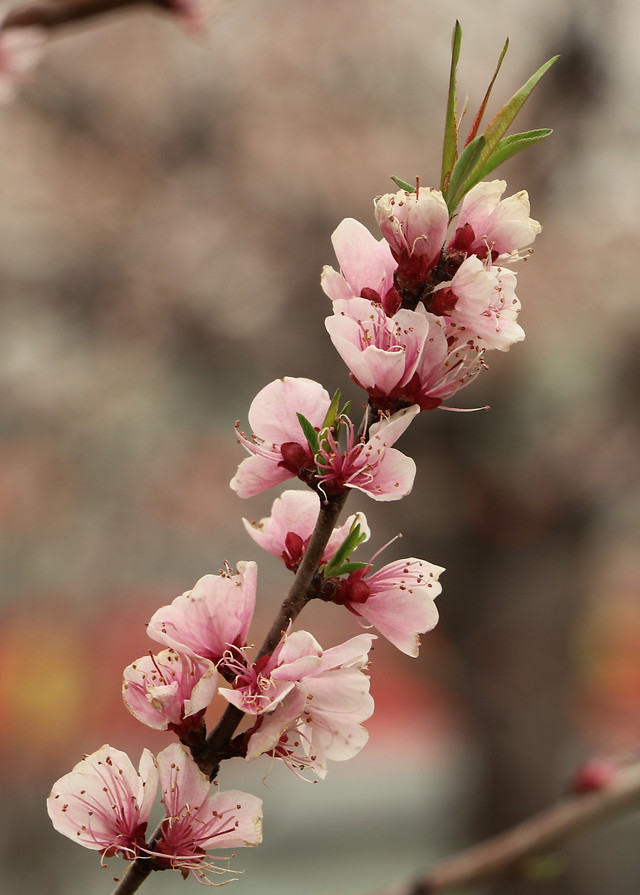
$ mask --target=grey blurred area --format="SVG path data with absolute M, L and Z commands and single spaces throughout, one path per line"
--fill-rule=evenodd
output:
M 239 519 L 266 516 L 273 494 L 242 503 L 227 486 L 241 455 L 232 429 L 260 388 L 280 375 L 306 376 L 361 402 L 323 328 L 329 305 L 318 284 L 322 264 L 335 264 L 329 235 L 343 217 L 355 217 L 373 229 L 372 198 L 393 188 L 389 174 L 437 186 L 451 34 L 456 17 L 464 30 L 458 93 L 477 106 L 507 35 L 512 44 L 495 91 L 493 111 L 548 57 L 563 54 L 522 111 L 519 130 L 549 125 L 554 136 L 505 166 L 509 194 L 525 187 L 544 230 L 518 277 L 527 341 L 490 360 L 491 369 L 453 403 L 492 411 L 423 413 L 399 445 L 419 463 L 415 489 L 403 502 L 382 506 L 355 500 L 374 526 L 373 549 L 403 531 L 393 557 L 415 555 L 446 566 L 438 630 L 425 638 L 418 661 L 377 645 L 371 685 L 381 712 L 364 753 L 315 785 L 301 783 L 281 768 L 249 767 L 230 761 L 221 784 L 259 792 L 265 800 L 265 843 L 234 861 L 245 872 L 232 891 L 356 895 L 425 869 L 429 863 L 538 811 L 560 795 L 575 767 L 591 754 L 634 756 L 640 747 L 639 465 L 640 305 L 638 278 L 640 7 L 632 0 L 460 0 L 456 4 L 408 0 L 230 0 L 222 4 L 205 39 L 193 40 L 167 19 L 138 11 L 57 37 L 33 81 L 1 115 L 0 366 L 0 732 L 0 892 L 108 893 L 120 868 L 54 834 L 43 808 L 52 781 L 104 741 L 133 752 L 169 743 L 139 728 L 118 700 L 121 668 L 151 648 L 143 627 L 152 613 L 205 573 L 256 555 Z M 638 820 L 629 815 L 571 844 L 545 880 L 534 866 L 482 891 L 494 895 L 638 895 Z M 274 559 L 260 556 L 260 602 L 256 627 L 267 625 L 288 580 Z M 356 633 L 350 621 L 322 606 L 310 614 L 328 646 Z M 178 874 L 162 873 L 146 883 L 148 892 L 187 891 Z

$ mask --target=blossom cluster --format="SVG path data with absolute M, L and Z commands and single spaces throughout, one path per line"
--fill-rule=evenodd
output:
M 201 881 L 207 881 L 209 873 L 225 873 L 224 869 L 206 859 L 206 849 L 257 845 L 261 842 L 262 801 L 253 795 L 236 791 L 212 793 L 210 783 L 181 745 L 174 742 L 155 757 L 145 748 L 137 772 L 127 754 L 107 745 L 81 760 L 70 772 L 55 783 L 47 802 L 49 815 L 56 830 L 90 849 L 99 850 L 104 858 L 119 855 L 127 859 L 142 858 L 153 860 L 155 869 L 177 869 L 186 878 L 191 874 Z M 158 786 L 166 814 L 159 828 L 159 834 L 150 845 L 145 840 L 146 829 Z
M 180 740 L 154 756 L 145 749 L 137 771 L 126 755 L 106 744 L 55 783 L 47 804 L 55 829 L 103 855 L 145 861 L 152 870 L 174 869 L 203 881 L 227 870 L 206 853 L 211 849 L 258 845 L 261 840 L 262 803 L 258 797 L 237 791 L 212 793 L 211 781 L 226 758 L 279 760 L 298 777 L 325 778 L 329 762 L 348 760 L 360 752 L 369 737 L 364 725 L 375 710 L 367 672 L 374 640 L 380 635 L 409 657 L 417 657 L 421 636 L 435 627 L 442 567 L 412 556 L 375 567 L 380 550 L 366 561 L 352 558 L 372 534 L 362 511 L 335 525 L 347 495 L 355 490 L 379 502 L 396 501 L 411 493 L 416 473 L 416 462 L 394 445 L 422 411 L 436 409 L 477 377 L 490 350 L 506 351 L 523 338 L 513 263 L 521 258 L 542 227 L 529 216 L 529 200 L 524 190 L 503 200 L 505 181 L 483 181 L 454 155 L 440 190 L 405 184 L 398 192 L 378 197 L 373 203 L 380 239 L 352 218 L 342 221 L 332 238 L 340 270 L 325 266 L 320 283 L 333 305 L 325 327 L 353 382 L 368 393 L 364 417 L 357 427 L 337 391 L 332 397 L 319 382 L 286 376 L 263 387 L 249 406 L 250 437 L 238 430 L 238 441 L 248 453 L 229 484 L 244 499 L 296 478 L 305 488 L 285 491 L 273 501 L 271 515 L 258 521 L 243 520 L 246 531 L 260 548 L 279 559 L 296 578 L 270 633 L 256 654 L 250 635 L 257 594 L 257 563 L 245 560 L 200 578 L 193 587 L 153 613 L 146 633 L 161 649 L 134 660 L 123 672 L 122 696 L 128 711 L 144 725 L 173 733 Z M 333 647 L 323 648 L 310 631 L 292 629 L 298 614 L 311 598 L 344 607 L 366 630 Z M 147 836 L 149 815 L 159 787 L 165 814 L 154 834 Z M 466 152 L 485 171 L 484 137 L 471 137 Z M 214 702 L 225 708 L 214 732 L 207 734 L 206 714 Z M 458 137 L 449 124 L 445 146 Z M 336 510 L 325 527 L 322 512 Z
M 331 237 L 341 270 L 324 267 L 321 287 L 333 302 L 333 314 L 325 324 L 335 348 L 349 368 L 353 380 L 367 391 L 372 408 L 390 413 L 415 404 L 422 410 L 435 408 L 472 381 L 485 366 L 484 355 L 488 349 L 507 350 L 525 335 L 517 320 L 521 305 L 515 293 L 516 273 L 508 265 L 519 258 L 541 229 L 540 224 L 529 217 L 529 198 L 524 190 L 504 200 L 505 181 L 480 182 L 465 195 L 454 225 L 441 191 L 419 186 L 413 193 L 404 190 L 375 199 L 375 216 L 383 237 L 378 241 L 363 225 L 352 219 L 343 220 Z
M 217 696 L 238 709 L 249 719 L 249 725 L 230 745 L 228 754 L 252 760 L 264 756 L 281 761 L 298 776 L 311 772 L 320 779 L 327 775 L 327 761 L 343 761 L 356 755 L 369 739 L 363 724 L 375 709 L 366 672 L 375 635 L 363 632 L 337 646 L 325 650 L 307 630 L 285 631 L 273 651 L 250 661 L 249 630 L 256 601 L 257 563 L 250 561 L 202 577 L 193 587 L 153 614 L 146 633 L 164 649 L 137 659 L 123 671 L 123 701 L 134 717 L 151 728 L 173 731 L 181 740 L 154 756 L 145 749 L 137 772 L 126 754 L 108 745 L 85 758 L 54 785 L 47 805 L 55 829 L 86 847 L 101 851 L 103 857 L 150 860 L 153 869 L 175 869 L 204 881 L 225 870 L 206 856 L 207 849 L 255 845 L 261 841 L 261 799 L 236 791 L 210 794 L 210 783 L 194 759 L 206 744 L 205 711 Z M 373 571 L 373 563 L 344 563 L 345 553 L 368 539 L 370 532 L 365 516 L 358 512 L 332 531 L 315 579 L 316 597 L 346 607 L 368 627 L 372 625 L 402 651 L 413 656 L 418 654 L 419 634 L 430 630 L 438 620 L 433 599 L 439 594 L 441 568 L 411 557 Z M 310 491 L 287 491 L 274 501 L 272 515 L 258 522 L 243 522 L 254 540 L 295 572 L 302 561 L 320 510 L 319 496 Z M 159 783 L 166 814 L 155 835 L 147 841 L 145 829 Z

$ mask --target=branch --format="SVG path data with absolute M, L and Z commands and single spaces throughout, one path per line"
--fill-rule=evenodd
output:
M 348 495 L 348 491 L 330 497 L 321 507 L 314 531 L 292 585 L 257 655 L 255 660 L 273 652 L 290 623 L 294 621 L 309 600 L 310 586 L 319 565 L 323 553 Z M 194 757 L 202 771 L 213 779 L 216 775 L 219 762 L 244 715 L 243 711 L 229 704 L 215 729 L 209 734 L 203 753 Z
M 150 861 L 138 858 L 127 867 L 113 891 L 112 895 L 131 895 L 138 890 L 138 889 L 150 874 L 153 868 Z
M 595 792 L 568 795 L 555 805 L 506 831 L 441 862 L 417 880 L 395 884 L 383 890 L 378 890 L 371 895 L 431 895 L 462 886 L 466 886 L 504 875 L 516 867 L 526 858 L 540 855 L 557 844 L 622 812 L 640 806 L 640 762 L 618 769 L 610 783 L 604 788 Z
M 65 2 L 47 2 L 21 6 L 11 10 L 1 23 L 0 30 L 4 29 L 35 26 L 51 30 L 87 19 L 122 10 L 127 7 L 142 6 L 150 7 L 154 6 L 169 11 L 172 7 L 171 0 L 65 0 Z
M 258 653 L 257 659 L 274 651 L 283 633 L 299 614 L 309 600 L 310 586 L 331 534 L 346 501 L 349 491 L 328 497 L 327 503 L 322 503 L 314 531 L 292 585 Z M 245 713 L 230 704 L 215 728 L 209 735 L 203 753 L 193 757 L 202 771 L 212 779 L 216 776 L 220 761 Z M 111 895 L 131 895 L 136 892 L 155 868 L 152 861 L 147 858 L 138 858 L 128 866 Z M 161 825 L 154 832 L 150 841 L 151 849 L 160 837 Z
M 49 3 L 21 6 L 10 11 L 2 23 L 2 29 L 37 26 L 52 30 L 62 26 L 93 17 L 116 11 L 128 6 L 146 4 L 151 0 L 77 0 L 66 3 Z

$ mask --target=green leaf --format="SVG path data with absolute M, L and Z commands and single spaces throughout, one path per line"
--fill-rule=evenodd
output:
M 333 396 L 329 407 L 321 427 L 321 431 L 328 428 L 333 428 L 336 424 L 337 419 L 339 415 L 338 410 L 341 394 L 339 389 L 337 389 Z
M 324 576 L 343 574 L 337 570 L 358 546 L 366 540 L 366 536 L 361 531 L 359 523 L 355 524 L 331 560 L 326 565 L 323 570 Z M 358 567 L 364 567 L 367 563 L 361 563 Z
M 396 184 L 399 188 L 411 193 L 415 192 L 415 187 L 411 185 L 405 181 L 391 174 L 391 178 Z
M 480 165 L 484 165 L 496 149 L 506 131 L 539 81 L 560 56 L 555 56 L 537 70 L 529 79 L 508 101 L 496 115 L 484 131 L 486 145 L 480 160 Z
M 351 401 L 347 401 L 343 407 L 339 412 L 338 416 L 338 420 L 339 420 L 343 417 L 347 417 L 350 410 L 351 405 Z
M 448 186 L 443 194 L 450 212 L 452 214 L 459 200 L 466 190 L 465 185 L 473 173 L 485 148 L 485 137 L 481 134 L 465 147 L 452 170 Z
M 521 867 L 522 874 L 526 879 L 541 882 L 556 878 L 566 872 L 567 866 L 567 859 L 565 854 L 561 852 L 553 852 L 546 854 L 533 856 L 523 860 Z
M 488 102 L 493 87 L 509 46 L 509 39 L 507 38 L 501 53 L 494 73 L 473 123 L 466 141 L 465 146 L 469 144 L 476 136 L 478 130 Z
M 548 128 L 542 128 L 509 136 L 502 139 L 485 164 L 476 169 L 472 180 L 468 185 L 467 190 L 474 186 L 500 165 L 519 152 L 528 147 L 534 145 L 549 136 L 553 131 Z
M 319 449 L 318 434 L 313 426 L 301 413 L 296 413 L 297 417 L 313 456 L 315 457 Z
M 456 76 L 461 44 L 461 25 L 456 21 L 452 37 L 452 53 L 446 113 L 444 134 L 441 179 L 440 188 L 443 192 L 448 182 L 450 174 L 457 160 L 458 131 L 456 93 Z

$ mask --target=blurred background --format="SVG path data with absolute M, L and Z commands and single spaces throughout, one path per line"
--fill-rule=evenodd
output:
M 242 455 L 232 428 L 259 389 L 277 376 L 308 376 L 361 402 L 323 328 L 329 302 L 318 287 L 322 264 L 335 264 L 329 235 L 343 217 L 354 216 L 373 229 L 372 198 L 393 188 L 389 174 L 437 186 L 451 34 L 456 16 L 464 29 L 458 93 L 477 107 L 507 35 L 512 39 L 490 113 L 553 54 L 563 56 L 525 106 L 517 129 L 552 126 L 554 137 L 506 165 L 507 195 L 525 187 L 544 230 L 518 277 L 527 341 L 490 360 L 491 369 L 453 403 L 490 413 L 423 413 L 399 446 L 419 462 L 415 489 L 405 501 L 382 507 L 354 497 L 348 511 L 365 510 L 374 529 L 371 551 L 402 530 L 383 561 L 414 554 L 447 567 L 438 625 L 414 661 L 378 641 L 371 681 L 377 708 L 366 750 L 315 786 L 296 781 L 284 767 L 252 766 L 235 759 L 224 768 L 221 783 L 254 791 L 265 799 L 264 846 L 240 852 L 234 865 L 247 871 L 233 892 L 357 895 L 390 880 L 413 875 L 444 855 L 528 816 L 558 798 L 575 768 L 589 755 L 637 756 L 640 745 L 639 467 L 640 308 L 637 271 L 639 254 L 640 8 L 633 0 L 458 0 L 456 4 L 423 0 L 229 0 L 203 39 L 195 42 L 166 17 L 135 12 L 59 36 L 31 84 L 1 113 L 0 542 L 0 891 L 108 894 L 122 862 L 100 871 L 97 856 L 53 832 L 43 805 L 53 781 L 106 741 L 137 756 L 145 745 L 156 752 L 170 741 L 130 718 L 120 699 L 121 668 L 153 647 L 144 630 L 151 613 L 227 561 L 258 558 L 260 590 L 254 637 L 259 642 L 288 584 L 287 572 L 248 541 L 239 518 L 267 515 L 274 493 L 242 503 L 227 486 Z M 498 895 L 636 895 L 640 890 L 639 823 L 629 815 L 581 838 L 553 865 L 560 875 L 539 881 L 541 865 L 480 891 Z M 301 619 L 329 647 L 359 631 L 349 614 L 323 604 Z M 173 893 L 197 885 L 165 872 L 146 882 L 148 892 Z

